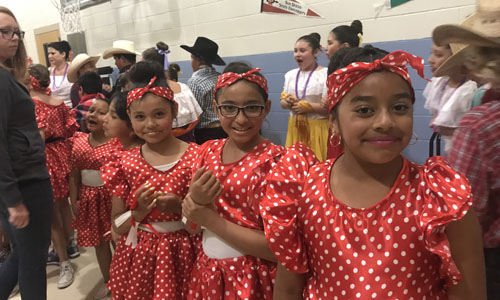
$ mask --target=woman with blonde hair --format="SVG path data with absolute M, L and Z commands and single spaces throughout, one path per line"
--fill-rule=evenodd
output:
M 26 88 L 19 83 L 26 75 L 27 60 L 25 47 L 23 42 L 24 32 L 20 30 L 19 25 L 14 15 L 8 8 L 0 6 L 0 192 L 0 221 L 13 246 L 13 250 L 7 259 L 0 267 L 0 299 L 7 299 L 18 281 L 23 300 L 46 300 L 46 273 L 45 266 L 50 238 L 50 224 L 52 209 L 52 190 L 45 162 L 45 148 L 35 120 L 34 105 Z

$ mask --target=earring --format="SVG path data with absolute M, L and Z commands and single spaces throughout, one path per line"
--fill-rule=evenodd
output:
M 410 145 L 414 145 L 417 144 L 417 143 L 419 139 L 419 138 L 415 131 L 413 131 L 413 135 L 415 136 L 415 140 L 412 144 L 411 142 Z
M 339 140 L 338 138 L 338 144 L 337 142 L 336 147 L 340 146 L 342 142 L 342 138 L 339 134 L 338 136 Z
M 333 139 L 333 138 L 337 136 L 335 132 L 336 131 L 332 131 L 332 133 L 329 139 L 329 143 L 331 146 Z M 336 145 L 334 146 L 336 147 L 340 145 L 341 143 L 342 138 L 341 137 L 339 134 L 338 137 L 339 139 Z

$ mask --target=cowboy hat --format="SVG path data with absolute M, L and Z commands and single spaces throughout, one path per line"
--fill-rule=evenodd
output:
M 78 72 L 81 68 L 83 66 L 89 62 L 93 62 L 95 65 L 99 59 L 101 55 L 99 54 L 96 56 L 89 56 L 89 55 L 85 53 L 81 53 L 76 56 L 72 61 L 68 68 L 67 77 L 68 81 L 72 83 L 78 81 Z
M 452 55 L 442 64 L 436 69 L 433 75 L 435 77 L 450 76 L 455 72 L 455 68 L 464 64 L 465 60 L 465 55 L 466 51 L 469 46 L 467 45 L 455 43 L 451 43 L 449 44 L 451 51 Z
M 123 40 L 118 40 L 113 42 L 113 45 L 111 49 L 107 49 L 103 54 L 103 59 L 107 59 L 111 57 L 116 54 L 125 54 L 140 55 L 140 53 L 136 51 L 135 47 L 135 43 L 133 41 Z
M 433 32 L 433 39 L 437 45 L 441 45 L 449 43 L 461 43 L 478 46 L 489 47 L 500 47 L 500 0 L 478 0 L 476 7 L 476 12 L 468 18 L 466 20 L 463 25 L 442 25 L 435 28 Z
M 198 37 L 195 42 L 195 44 L 191 47 L 184 45 L 179 46 L 185 50 L 198 57 L 202 58 L 207 64 L 222 65 L 226 64 L 218 54 L 217 55 L 218 49 L 218 45 L 213 41 L 207 38 L 203 37 Z

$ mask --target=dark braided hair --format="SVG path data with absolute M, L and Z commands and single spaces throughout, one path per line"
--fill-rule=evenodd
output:
M 353 48 L 347 47 L 339 49 L 331 58 L 328 68 L 328 75 L 329 75 L 337 70 L 345 67 L 354 62 L 372 62 L 376 60 L 384 57 L 390 52 L 371 46 L 373 45 L 367 45 L 361 48 Z
M 300 37 L 297 41 L 297 42 L 302 40 L 307 42 L 311 47 L 314 53 L 317 49 L 319 49 L 321 50 L 321 47 L 320 42 L 321 38 L 320 34 L 316 33 L 311 33 L 311 34 Z
M 359 47 L 360 40 L 358 34 L 363 34 L 363 30 L 362 23 L 358 20 L 354 20 L 350 26 L 344 25 L 336 27 L 331 31 L 335 36 L 335 38 L 340 44 L 347 43 L 352 47 Z

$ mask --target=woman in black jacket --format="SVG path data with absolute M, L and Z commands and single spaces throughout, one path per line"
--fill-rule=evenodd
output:
M 52 208 L 52 191 L 46 166 L 44 144 L 35 120 L 34 105 L 27 90 L 18 81 L 26 75 L 26 53 L 23 41 L 24 32 L 21 31 L 14 15 L 8 8 L 0 6 L 0 221 L 12 244 L 13 251 L 0 268 L 0 300 L 7 299 L 15 285 L 19 283 L 22 300 L 46 300 L 46 272 L 45 267 L 48 247 L 50 242 L 50 224 Z

